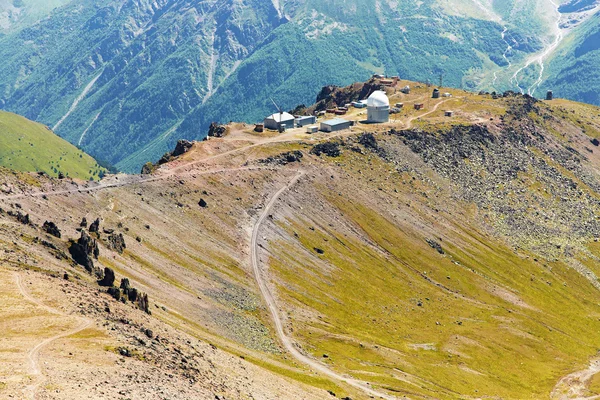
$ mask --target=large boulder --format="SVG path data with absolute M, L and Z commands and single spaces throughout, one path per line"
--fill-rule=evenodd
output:
M 108 247 L 117 252 L 120 254 L 122 254 L 126 248 L 126 246 L 124 238 L 122 233 L 116 234 L 118 233 L 112 233 L 108 238 Z
M 82 231 L 79 239 L 76 243 L 72 241 L 70 246 L 69 251 L 74 261 L 85 268 L 88 272 L 92 273 L 94 270 L 94 265 L 93 258 L 98 258 L 99 254 L 99 248 L 96 240 L 92 238 L 86 231 Z
M 193 144 L 194 143 L 186 140 L 179 140 L 176 145 L 175 149 L 172 153 L 172 157 L 177 157 L 186 153 L 192 148 Z
M 90 233 L 99 233 L 100 229 L 100 219 L 96 219 L 90 226 L 89 229 Z
M 113 270 L 107 267 L 104 270 L 104 277 L 100 280 L 98 282 L 99 286 L 112 287 L 114 286 L 115 278 L 115 274 Z
M 61 233 L 59 229 L 55 223 L 51 221 L 45 221 L 42 227 L 43 230 L 49 234 L 58 238 L 61 238 Z
M 226 128 L 224 125 L 220 125 L 215 122 L 214 122 L 210 125 L 208 133 L 208 137 L 213 137 L 220 138 L 226 135 Z

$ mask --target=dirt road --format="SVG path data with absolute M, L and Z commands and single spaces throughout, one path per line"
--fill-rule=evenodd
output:
M 29 351 L 28 356 L 28 361 L 30 365 L 31 375 L 35 377 L 33 383 L 24 388 L 23 392 L 26 399 L 33 400 L 36 398 L 36 394 L 39 388 L 47 379 L 40 365 L 40 352 L 47 346 L 56 341 L 78 333 L 86 329 L 92 325 L 92 320 L 80 317 L 81 322 L 77 327 L 48 338 L 42 341 Z M 63 318 L 69 315 L 46 305 L 32 296 L 26 289 L 19 274 L 15 272 L 15 281 L 20 293 L 26 300 L 47 312 L 54 315 L 58 318 Z
M 333 371 L 325 365 L 303 354 L 299 351 L 291 338 L 286 334 L 275 300 L 261 271 L 260 266 L 258 239 L 261 226 L 282 194 L 296 184 L 306 173 L 300 170 L 296 175 L 287 185 L 282 188 L 272 197 L 253 227 L 251 243 L 251 259 L 253 271 L 264 301 L 268 307 L 273 321 L 275 325 L 277 335 L 287 352 L 298 361 L 316 371 L 325 375 L 334 380 L 343 382 L 356 388 L 373 397 L 391 400 L 397 398 L 377 391 L 370 387 L 367 383 L 347 377 L 341 375 Z

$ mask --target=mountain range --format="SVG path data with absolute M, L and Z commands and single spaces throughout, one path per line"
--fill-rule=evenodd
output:
M 90 0 L 4 0 L 0 5 L 0 57 L 4 62 L 0 75 L 0 107 L 51 126 L 62 137 L 124 171 L 137 172 L 147 160 L 156 160 L 180 138 L 196 139 L 204 137 L 210 122 L 246 121 L 255 123 L 276 110 L 271 99 L 284 109 L 314 102 L 314 96 L 323 85 L 342 85 L 365 80 L 374 73 L 469 89 L 494 91 L 515 90 L 543 96 L 545 89 L 555 89 L 557 95 L 597 103 L 594 87 L 597 27 L 596 2 L 575 0 L 560 4 L 539 0 L 471 0 L 449 1 L 333 0 L 229 1 L 199 0 L 111 0 L 100 3 Z

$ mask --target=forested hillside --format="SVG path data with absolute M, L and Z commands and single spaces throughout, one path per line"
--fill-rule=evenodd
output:
M 272 97 L 285 109 L 312 102 L 323 84 L 345 85 L 379 73 L 437 84 L 442 77 L 444 85 L 474 89 L 497 90 L 538 87 L 539 64 L 532 62 L 527 70 L 520 67 L 547 49 L 555 37 L 557 8 L 540 0 L 514 0 L 498 3 L 490 0 L 428 1 L 334 0 L 241 1 L 189 0 L 111 0 L 100 3 L 90 0 L 61 0 L 38 7 L 39 0 L 5 0 L 0 6 L 6 27 L 0 39 L 0 59 L 4 60 L 0 75 L 0 108 L 13 111 L 53 127 L 59 135 L 127 171 L 138 171 L 143 162 L 157 158 L 181 138 L 203 138 L 211 121 L 227 122 L 233 120 L 256 122 L 273 111 Z

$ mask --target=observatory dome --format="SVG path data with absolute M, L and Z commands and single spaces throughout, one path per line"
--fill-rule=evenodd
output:
M 381 91 L 374 91 L 368 99 L 367 106 L 370 107 L 374 107 L 378 108 L 383 107 L 389 107 L 390 105 L 389 100 L 385 92 Z

